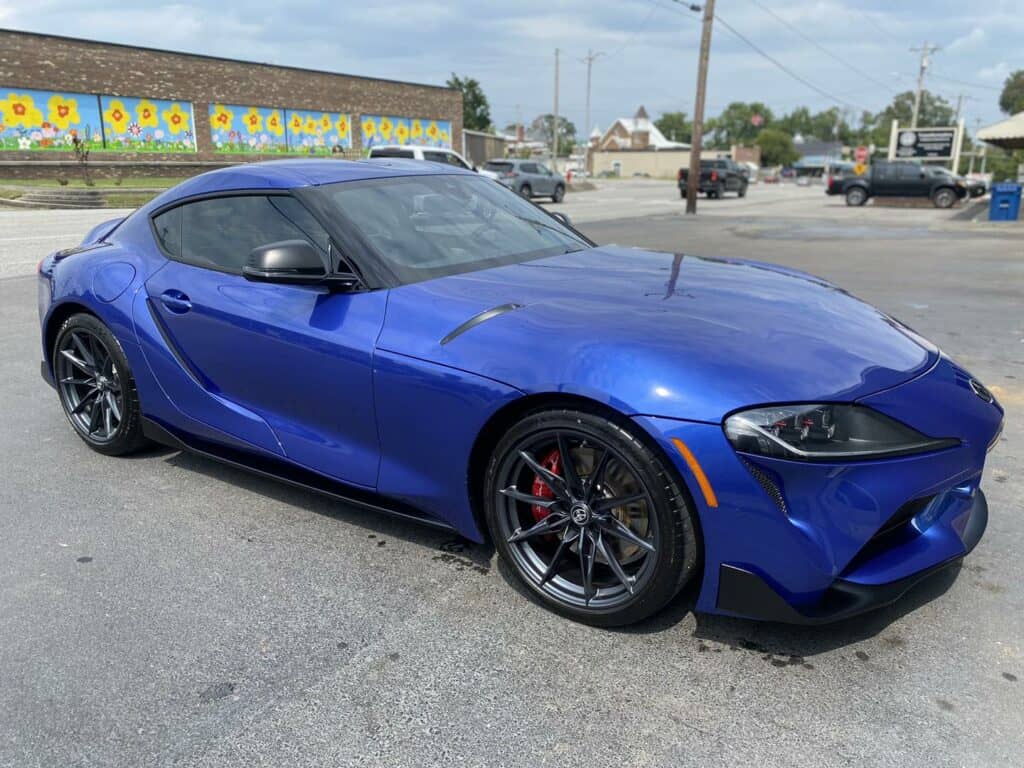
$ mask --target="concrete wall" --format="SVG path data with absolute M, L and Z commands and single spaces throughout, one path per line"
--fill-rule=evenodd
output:
M 466 130 L 464 134 L 464 146 L 465 150 L 464 157 L 475 165 L 481 166 L 490 159 L 501 158 L 506 156 L 507 141 L 502 137 L 475 131 Z M 455 146 L 456 151 L 462 151 L 461 147 Z
M 0 86 L 189 101 L 193 106 L 198 152 L 172 155 L 118 153 L 117 161 L 137 160 L 148 165 L 164 160 L 226 162 L 259 160 L 259 156 L 214 154 L 210 144 L 209 105 L 216 102 L 348 113 L 352 118 L 353 149 L 358 151 L 362 145 L 359 129 L 359 114 L 395 115 L 452 121 L 452 148 L 462 147 L 462 95 L 457 89 L 245 62 L 0 29 Z M 0 151 L 0 160 L 50 161 L 73 158 L 70 153 Z
M 690 150 L 646 150 L 642 151 L 621 150 L 617 151 L 596 151 L 591 153 L 592 167 L 594 176 L 604 171 L 616 171 L 615 163 L 620 163 L 619 174 L 624 177 L 630 177 L 637 173 L 646 174 L 656 178 L 669 178 L 676 179 L 679 168 L 688 166 L 690 158 Z M 706 150 L 701 153 L 702 159 L 713 159 L 730 153 L 717 150 Z

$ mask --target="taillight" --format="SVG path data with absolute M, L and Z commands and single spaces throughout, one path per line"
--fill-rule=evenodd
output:
M 682 181 L 684 176 L 684 173 L 682 169 L 679 169 L 677 173 L 677 181 Z
M 716 170 L 712 170 L 711 172 L 710 179 L 712 181 L 717 181 L 718 179 L 718 174 Z
M 509 171 L 504 172 L 503 177 L 507 178 L 511 178 L 516 176 L 516 172 L 513 170 L 509 170 Z

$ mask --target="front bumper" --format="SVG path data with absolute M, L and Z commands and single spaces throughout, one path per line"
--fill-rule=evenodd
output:
M 658 439 L 688 485 L 700 519 L 704 569 L 696 610 L 767 620 L 807 623 L 831 622 L 893 601 L 927 575 L 964 557 L 977 543 L 985 529 L 989 510 L 979 486 L 988 449 L 993 445 L 1002 424 L 1003 412 L 998 403 L 985 401 L 969 388 L 970 376 L 943 355 L 932 369 L 912 380 L 858 401 L 933 437 L 957 438 L 961 444 L 944 450 L 891 458 L 841 463 L 800 462 L 737 453 L 725 437 L 721 425 L 639 416 L 635 420 Z M 701 491 L 692 472 L 673 447 L 673 439 L 681 440 L 698 460 L 716 496 L 714 506 Z
M 866 584 L 841 578 L 833 582 L 816 605 L 801 610 L 790 604 L 763 579 L 756 573 L 737 566 L 725 564 L 720 566 L 716 607 L 718 611 L 765 621 L 810 625 L 835 622 L 894 603 L 916 585 L 939 571 L 958 563 L 974 549 L 984 533 L 988 520 L 988 508 L 985 496 L 980 489 L 975 492 L 971 505 L 964 513 L 964 526 L 961 541 L 964 548 L 963 553 L 896 580 L 880 584 Z

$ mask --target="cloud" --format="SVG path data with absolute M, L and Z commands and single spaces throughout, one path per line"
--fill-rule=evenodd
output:
M 1011 68 L 1007 61 L 1000 61 L 997 64 L 979 69 L 977 75 L 979 79 L 989 81 L 1003 81 L 1009 75 Z
M 982 43 L 986 40 L 986 33 L 983 28 L 976 26 L 967 33 L 955 39 L 947 48 L 949 52 L 974 48 Z

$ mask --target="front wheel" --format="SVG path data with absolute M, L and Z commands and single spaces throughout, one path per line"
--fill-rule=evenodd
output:
M 592 413 L 559 409 L 533 412 L 509 430 L 493 452 L 485 480 L 485 516 L 495 547 L 521 580 L 547 607 L 575 620 L 599 626 L 618 626 L 641 621 L 664 607 L 697 571 L 697 522 L 684 492 L 663 459 L 622 426 Z
M 739 187 L 738 192 L 738 198 L 744 198 L 747 192 L 747 184 L 744 184 Z
M 934 193 L 932 198 L 934 206 L 937 208 L 944 209 L 952 207 L 955 203 L 957 198 L 956 194 L 952 189 L 946 188 L 941 188 Z
M 552 201 L 555 203 L 560 203 L 564 198 L 565 193 L 565 189 L 563 185 L 559 184 L 555 188 L 552 195 Z
M 142 432 L 141 411 L 134 381 L 126 358 L 117 340 L 106 326 L 94 316 L 82 313 L 71 316 L 61 327 L 53 350 L 54 378 L 61 404 L 73 429 L 90 448 L 107 455 L 123 455 L 136 451 L 148 442 Z
M 846 205 L 855 207 L 864 205 L 868 196 L 866 191 L 860 187 L 851 187 L 845 194 Z
M 526 199 L 530 199 L 532 196 L 532 187 L 528 184 L 523 184 L 519 189 L 519 194 Z

